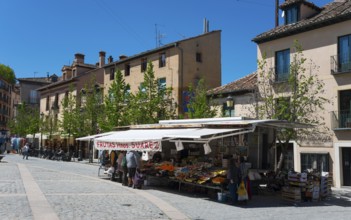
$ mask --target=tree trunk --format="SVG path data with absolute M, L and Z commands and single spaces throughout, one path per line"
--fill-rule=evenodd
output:
M 284 142 L 283 145 L 279 140 L 279 145 L 281 148 L 281 152 L 279 157 L 279 161 L 278 161 L 276 169 L 276 173 L 279 173 L 282 169 L 284 162 L 285 155 L 287 154 L 287 150 L 289 145 L 289 141 Z
M 285 154 L 284 155 L 283 150 L 280 154 L 278 163 L 277 164 L 276 171 L 274 172 L 279 173 L 281 170 L 283 165 Z

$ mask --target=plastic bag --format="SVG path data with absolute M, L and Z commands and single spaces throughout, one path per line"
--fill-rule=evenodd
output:
M 240 185 L 239 186 L 237 191 L 238 197 L 238 201 L 244 201 L 248 200 L 248 195 L 247 191 L 245 187 L 244 181 L 241 181 Z

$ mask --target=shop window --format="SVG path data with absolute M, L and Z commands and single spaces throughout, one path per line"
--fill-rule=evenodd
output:
M 301 153 L 301 171 L 307 170 L 308 169 L 312 169 L 323 172 L 329 172 L 329 154 L 327 153 L 322 154 L 312 153 Z

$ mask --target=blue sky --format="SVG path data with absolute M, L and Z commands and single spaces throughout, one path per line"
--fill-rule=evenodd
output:
M 156 26 L 158 31 L 162 36 L 160 43 L 164 44 L 199 35 L 203 33 L 203 18 L 209 20 L 210 30 L 222 30 L 222 85 L 238 79 L 256 70 L 256 44 L 250 40 L 257 35 L 274 28 L 274 14 L 275 0 L 175 0 L 171 1 L 159 0 L 61 0 L 0 0 L 0 63 L 10 66 L 18 78 L 29 77 L 43 77 L 54 73 L 60 76 L 62 65 L 71 65 L 75 53 L 85 53 L 85 62 L 95 64 L 98 60 L 98 51 L 105 51 L 107 57 L 111 55 L 116 59 L 122 54 L 130 56 L 156 47 Z M 322 6 L 334 0 L 309 0 L 318 6 Z

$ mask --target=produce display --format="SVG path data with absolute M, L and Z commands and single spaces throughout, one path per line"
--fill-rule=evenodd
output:
M 150 175 L 158 176 L 163 177 L 167 177 L 170 179 L 176 180 L 203 185 L 218 185 L 225 184 L 226 180 L 227 170 L 219 167 L 214 167 L 213 164 L 205 162 L 199 162 L 195 164 L 191 165 L 187 165 L 182 167 L 178 167 L 174 166 L 169 162 L 163 162 L 158 164 L 148 164 L 144 166 L 144 170 Z

